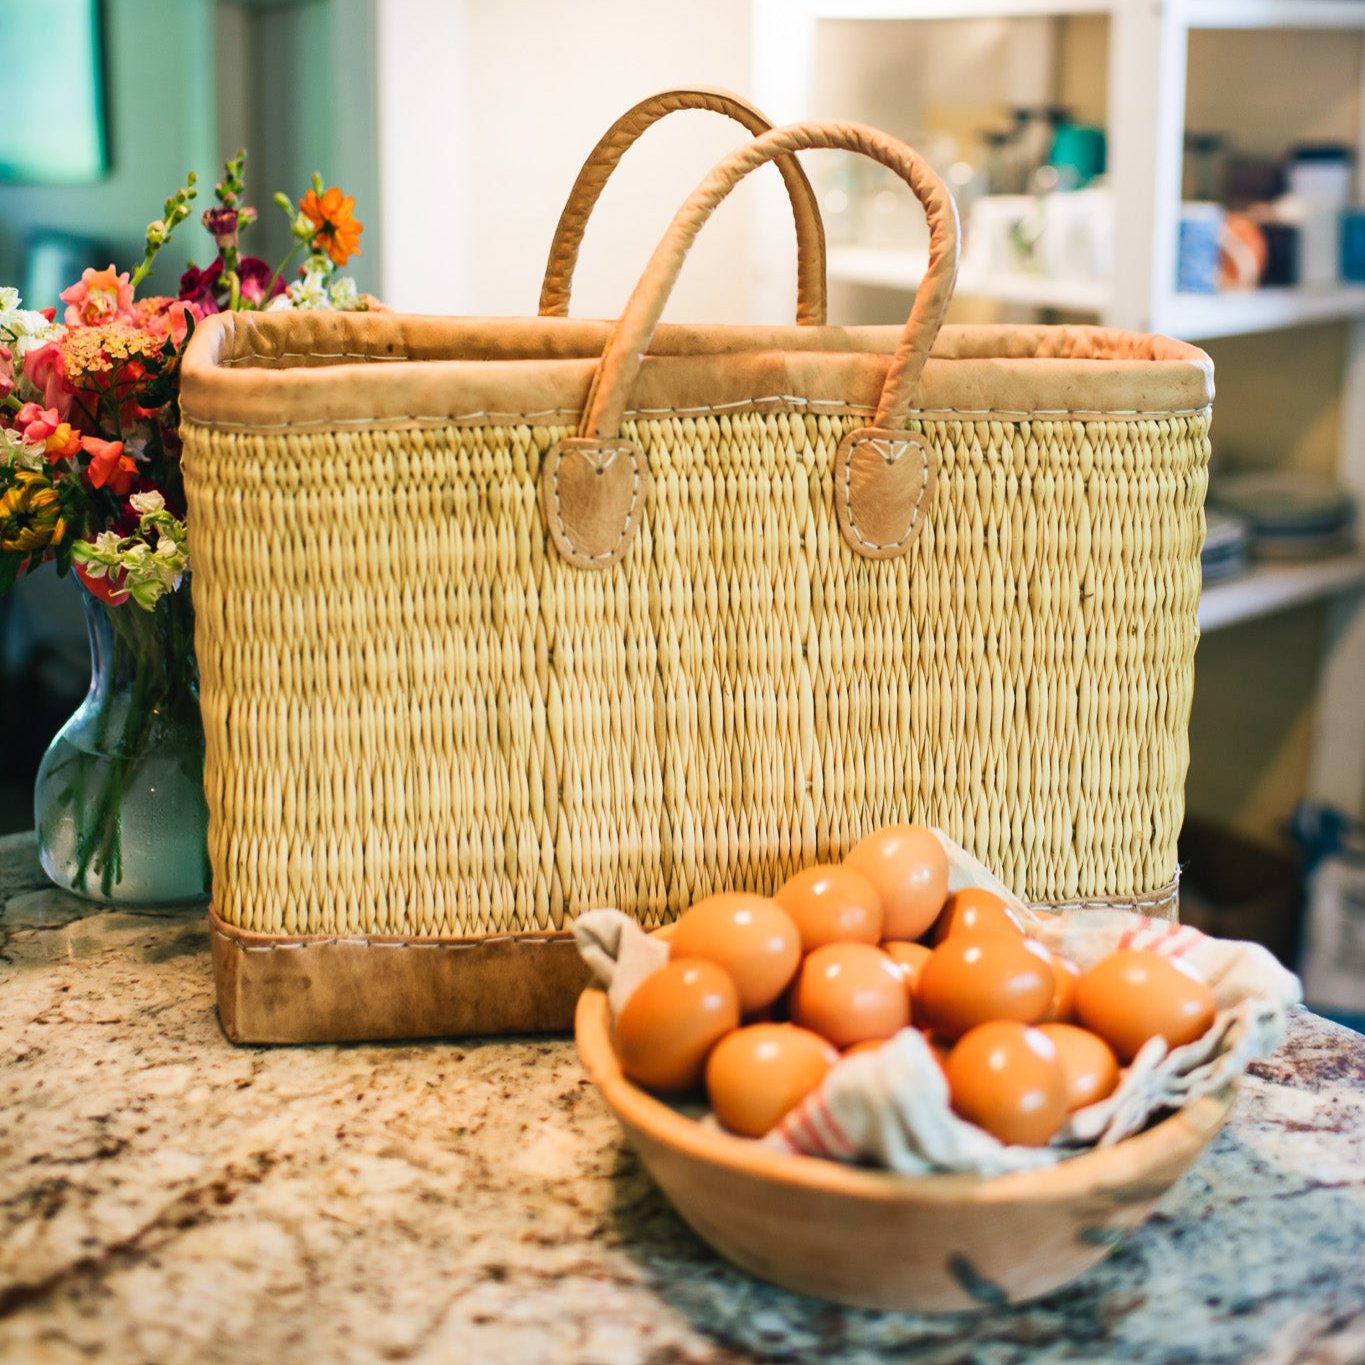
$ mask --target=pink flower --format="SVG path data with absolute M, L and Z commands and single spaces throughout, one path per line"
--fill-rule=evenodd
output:
M 146 331 L 159 338 L 171 337 L 177 347 L 183 344 L 191 322 L 197 325 L 205 315 L 205 309 L 200 305 L 186 300 L 163 297 L 154 297 L 139 301 L 137 308 L 142 325 Z
M 55 408 L 43 409 L 36 401 L 23 404 L 16 415 L 16 425 L 21 429 L 25 442 L 35 445 L 45 444 L 61 424 L 62 419 Z
M 48 342 L 27 352 L 23 362 L 24 372 L 33 385 L 42 392 L 44 405 L 55 410 L 61 420 L 69 417 L 75 396 L 74 392 L 67 383 L 60 348 L 58 342 Z
M 12 363 L 13 357 L 11 349 L 0 344 L 0 400 L 4 399 L 12 392 L 14 385 L 12 374 Z
M 133 290 L 127 273 L 118 274 L 112 264 L 101 272 L 89 267 L 85 269 L 79 282 L 61 293 L 59 297 L 67 306 L 65 320 L 67 326 L 98 325 L 118 320 L 132 320 Z

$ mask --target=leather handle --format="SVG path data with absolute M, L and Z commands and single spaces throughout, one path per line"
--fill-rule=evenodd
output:
M 729 91 L 701 87 L 666 90 L 642 100 L 613 123 L 591 152 L 574 183 L 552 239 L 540 296 L 539 311 L 542 316 L 567 316 L 574 272 L 589 218 L 612 173 L 630 147 L 652 125 L 672 112 L 693 109 L 707 110 L 729 117 L 755 136 L 771 131 L 772 123 L 759 109 Z M 797 322 L 804 325 L 824 325 L 827 313 L 827 302 L 824 228 L 815 192 L 795 156 L 782 156 L 777 162 L 791 201 L 797 236 Z
M 658 323 L 692 243 L 711 214 L 745 176 L 763 164 L 807 149 L 834 149 L 861 153 L 885 166 L 905 180 L 924 207 L 930 231 L 929 263 L 885 379 L 872 427 L 880 432 L 900 432 L 915 404 L 919 380 L 952 295 L 958 266 L 959 228 L 956 205 L 937 173 L 907 145 L 868 126 L 842 123 L 806 123 L 768 131 L 724 158 L 701 182 L 675 216 L 651 258 L 609 338 L 593 382 L 578 433 L 591 441 L 616 439 L 631 394 Z

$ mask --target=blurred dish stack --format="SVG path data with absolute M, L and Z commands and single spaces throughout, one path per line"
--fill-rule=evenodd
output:
M 1235 553 L 1229 549 L 1236 524 L 1240 522 L 1248 536 L 1252 553 L 1261 559 L 1295 559 L 1320 557 L 1350 550 L 1354 539 L 1355 503 L 1350 494 L 1328 479 L 1287 471 L 1245 471 L 1221 475 L 1210 489 L 1210 530 L 1204 553 L 1208 557 L 1211 547 L 1218 565 Z M 1215 526 L 1219 527 L 1218 540 L 1214 541 Z
M 1206 586 L 1232 578 L 1246 571 L 1250 564 L 1251 536 L 1249 528 L 1243 519 L 1211 507 L 1206 514 L 1206 536 L 1201 555 L 1202 582 Z

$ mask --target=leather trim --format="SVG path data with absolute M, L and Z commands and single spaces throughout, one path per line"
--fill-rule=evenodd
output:
M 577 425 L 612 324 L 557 318 L 518 320 L 443 319 L 395 314 L 321 313 L 221 313 L 204 320 L 189 344 L 182 370 L 181 409 L 186 423 L 235 432 L 390 429 L 470 423 Z M 967 327 L 944 327 L 920 378 L 917 416 L 967 420 L 1096 419 L 1131 421 L 1162 420 L 1206 411 L 1213 399 L 1213 363 L 1200 349 L 1170 339 L 1092 327 Z M 764 408 L 873 415 L 902 329 L 895 327 L 693 327 L 662 325 L 655 331 L 626 419 Z
M 240 1044 L 290 1044 L 569 1031 L 577 997 L 590 979 L 571 934 L 542 933 L 484 938 L 417 938 L 331 935 L 275 936 L 241 930 L 225 922 L 209 907 L 210 938 L 219 1014 L 227 1038 Z M 1141 895 L 1033 905 L 1034 909 L 1127 909 L 1155 918 L 1176 919 L 1179 875 L 1165 886 Z

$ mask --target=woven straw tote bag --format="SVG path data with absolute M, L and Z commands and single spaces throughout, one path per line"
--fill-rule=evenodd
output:
M 212 936 L 220 1009 L 229 1036 L 245 1041 L 293 1041 L 564 1028 L 581 976 L 567 927 L 587 906 L 619 905 L 654 926 L 716 888 L 771 890 L 800 866 L 839 855 L 875 826 L 909 819 L 941 826 L 1033 902 L 1173 909 L 1198 595 L 1213 367 L 1199 350 L 1167 339 L 1087 327 L 940 327 L 957 271 L 957 212 L 939 179 L 909 148 L 872 128 L 810 123 L 764 133 L 719 162 L 678 212 L 615 325 L 550 317 L 513 321 L 321 313 L 220 315 L 199 329 L 183 364 L 182 403 L 214 876 Z M 901 175 L 925 206 L 931 261 L 905 328 L 659 326 L 660 315 L 692 240 L 716 205 L 755 167 L 816 147 L 861 152 Z M 824 304 L 805 293 L 805 317 L 815 325 Z

